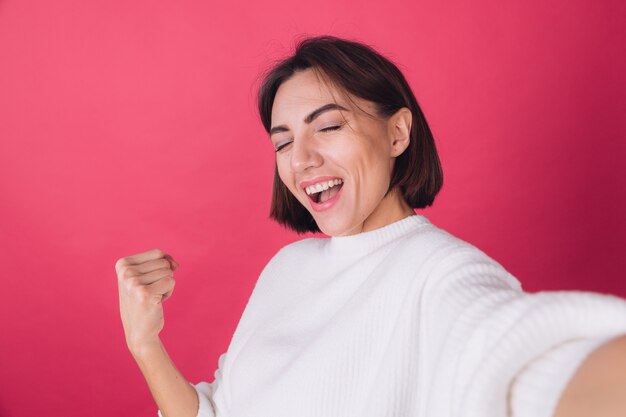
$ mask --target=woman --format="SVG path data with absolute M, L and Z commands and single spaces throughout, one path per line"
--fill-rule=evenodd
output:
M 277 156 L 270 217 L 296 232 L 321 231 L 331 238 L 307 238 L 288 245 L 273 256 L 260 275 L 226 353 L 220 355 L 214 381 L 191 384 L 175 369 L 157 335 L 163 326 L 161 303 L 173 292 L 173 272 L 179 265 L 168 255 L 158 249 L 123 258 L 117 262 L 121 315 L 129 348 L 144 375 L 159 408 L 159 416 L 326 416 L 408 416 L 431 417 L 466 416 L 575 416 L 588 411 L 573 399 L 578 392 L 585 392 L 585 404 L 597 415 L 619 415 L 625 411 L 621 393 L 607 393 L 606 384 L 625 381 L 626 301 L 613 296 L 579 292 L 524 293 L 518 280 L 478 248 L 442 230 L 412 209 L 430 206 L 442 185 L 442 172 L 431 132 L 405 78 L 393 63 L 363 44 L 331 37 L 316 37 L 300 42 L 294 55 L 279 63 L 267 74 L 259 93 L 259 112 Z

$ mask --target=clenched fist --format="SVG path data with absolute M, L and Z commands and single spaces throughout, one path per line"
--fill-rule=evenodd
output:
M 172 272 L 180 266 L 171 256 L 158 249 L 154 249 L 133 255 L 120 258 L 115 265 L 118 281 L 120 312 L 125 334 L 127 345 L 131 352 L 139 351 L 145 347 L 159 342 L 158 336 L 164 325 L 162 302 L 171 296 L 175 283 Z

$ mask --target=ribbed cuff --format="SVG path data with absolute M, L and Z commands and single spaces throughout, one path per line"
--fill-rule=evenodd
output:
M 550 350 L 543 355 L 531 362 L 519 372 L 512 382 L 510 394 L 510 408 L 512 417 L 552 417 L 562 394 L 571 379 L 587 357 L 598 347 L 614 337 L 583 339 L 566 342 Z
M 463 400 L 454 410 L 453 415 L 479 417 L 493 414 L 496 409 L 499 417 L 505 415 L 509 406 L 507 399 L 511 381 L 525 366 L 558 346 L 570 341 L 607 339 L 626 333 L 626 300 L 615 296 L 588 292 L 573 291 L 551 292 L 547 291 L 512 298 L 492 309 L 489 316 L 480 318 L 479 323 L 467 337 L 463 352 L 456 366 L 455 395 Z

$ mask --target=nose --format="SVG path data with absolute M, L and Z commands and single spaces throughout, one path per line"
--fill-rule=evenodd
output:
M 291 167 L 294 172 L 303 172 L 310 167 L 319 167 L 322 163 L 322 158 L 315 145 L 312 137 L 302 136 L 301 138 L 297 138 L 292 142 L 291 159 Z

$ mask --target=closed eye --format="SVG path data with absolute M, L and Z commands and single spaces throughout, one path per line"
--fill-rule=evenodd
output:
M 289 142 L 283 144 L 279 146 L 275 149 L 276 151 L 277 152 L 278 152 L 285 147 L 291 143 L 293 141 L 289 141 Z
M 340 125 L 331 126 L 318 130 L 321 132 L 328 132 L 338 130 L 344 125 L 342 124 L 338 124 Z M 289 142 L 283 144 L 279 146 L 274 150 L 277 152 L 278 152 L 291 143 L 293 141 L 289 141 Z
M 343 126 L 341 125 L 335 125 L 337 126 L 332 126 L 319 130 L 322 132 L 332 131 L 340 129 Z

